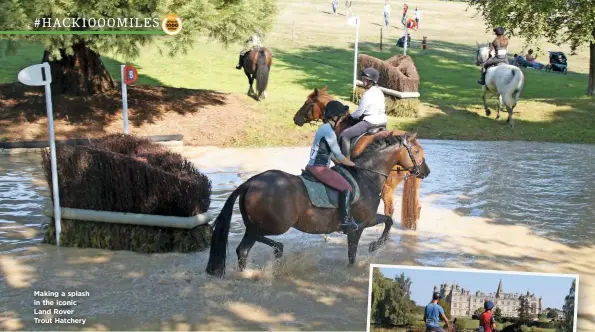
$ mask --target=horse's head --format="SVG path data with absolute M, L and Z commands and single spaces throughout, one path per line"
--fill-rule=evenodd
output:
M 417 133 L 408 133 L 400 131 L 393 131 L 392 134 L 399 137 L 401 142 L 402 148 L 396 152 L 396 160 L 398 165 L 404 168 L 404 170 L 408 171 L 413 175 L 421 179 L 426 178 L 430 173 L 430 169 L 425 160 L 425 153 L 417 138 Z
M 477 47 L 476 54 L 476 65 L 478 66 L 486 62 L 489 57 L 489 55 L 490 43 L 485 44 L 481 44 L 478 42 L 476 42 Z
M 301 127 L 306 123 L 310 123 L 318 120 L 322 120 L 323 116 L 323 112 L 325 107 L 327 103 L 333 100 L 333 97 L 327 93 L 327 87 L 320 89 L 316 88 L 313 92 L 309 94 L 305 102 L 302 107 L 298 110 L 294 116 L 294 124 Z
M 430 173 L 429 167 L 425 161 L 425 153 L 418 140 L 415 133 L 411 134 L 406 132 L 397 130 L 398 131 L 385 131 L 374 135 L 374 140 L 368 144 L 362 153 L 354 158 L 360 160 L 369 165 L 373 164 L 377 164 L 379 160 L 383 160 L 390 169 L 398 165 L 411 174 L 421 179 L 426 178 Z

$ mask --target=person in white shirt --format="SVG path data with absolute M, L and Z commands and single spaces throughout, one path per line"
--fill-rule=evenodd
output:
M 385 3 L 384 8 L 384 12 L 385 26 L 388 27 L 389 25 L 390 14 L 391 8 L 389 3 L 388 0 L 386 0 Z
M 421 12 L 417 6 L 414 13 L 414 17 L 416 22 L 416 29 L 419 29 L 419 25 L 421 18 Z
M 342 131 L 340 138 L 342 141 L 342 146 L 343 154 L 349 158 L 351 154 L 351 140 L 363 134 L 373 127 L 381 126 L 385 126 L 387 122 L 385 103 L 385 98 L 383 93 L 377 85 L 379 80 L 379 71 L 372 67 L 363 70 L 361 74 L 361 79 L 367 91 L 363 95 L 356 111 L 350 114 L 350 117 L 359 121 L 354 125 Z

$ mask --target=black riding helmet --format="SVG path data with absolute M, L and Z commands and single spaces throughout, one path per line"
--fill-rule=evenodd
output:
M 505 31 L 506 30 L 502 27 L 497 27 L 493 30 L 494 32 L 497 36 L 499 36 L 504 35 Z
M 379 71 L 372 67 L 370 67 L 363 69 L 361 72 L 361 76 L 364 77 L 377 84 L 379 79 Z
M 335 100 L 333 100 L 326 105 L 324 111 L 324 120 L 329 120 L 335 117 L 341 117 L 345 116 L 349 109 L 349 106 L 344 105 L 340 102 Z

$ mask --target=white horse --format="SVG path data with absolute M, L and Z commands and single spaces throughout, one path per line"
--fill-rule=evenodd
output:
M 490 116 L 491 112 L 487 106 L 486 97 L 487 94 L 497 94 L 499 97 L 499 102 L 496 120 L 500 119 L 500 113 L 503 103 L 509 114 L 507 121 L 510 128 L 514 127 L 512 118 L 513 112 L 524 86 L 524 77 L 523 73 L 518 67 L 506 64 L 501 64 L 490 67 L 487 71 L 485 78 L 485 84 L 483 87 L 483 100 L 486 116 Z M 477 43 L 476 65 L 482 66 L 488 60 L 490 44 L 485 45 Z

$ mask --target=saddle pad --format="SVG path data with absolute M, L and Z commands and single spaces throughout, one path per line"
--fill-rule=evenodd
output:
M 334 189 L 329 187 L 310 176 L 299 175 L 300 177 L 306 187 L 308 194 L 313 205 L 320 208 L 338 208 L 339 192 Z M 352 197 L 351 206 L 359 200 L 360 192 L 359 186 L 355 180 L 349 172 L 343 168 L 334 166 L 332 169 L 342 175 L 351 185 L 354 192 Z

